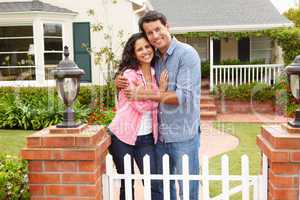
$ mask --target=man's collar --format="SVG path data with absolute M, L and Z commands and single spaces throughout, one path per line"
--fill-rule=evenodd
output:
M 172 54 L 176 46 L 178 41 L 177 40 L 173 35 L 171 42 L 171 43 L 167 51 L 168 56 L 169 55 L 173 55 Z
M 171 42 L 169 47 L 166 53 L 166 54 L 171 55 L 173 54 L 174 50 L 176 47 L 178 40 L 174 37 L 176 36 L 172 36 Z M 157 55 L 155 56 L 161 57 L 161 54 L 159 50 L 157 49 L 155 53 Z

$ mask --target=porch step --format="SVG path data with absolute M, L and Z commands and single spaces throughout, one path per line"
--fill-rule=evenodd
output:
M 204 79 L 202 80 L 201 81 L 201 89 L 209 89 L 209 85 L 210 83 L 208 79 Z
M 204 111 L 216 111 L 216 105 L 213 103 L 204 103 L 206 104 L 202 103 L 200 105 L 201 112 Z
M 201 91 L 201 95 L 209 95 L 210 93 L 211 92 L 207 89 L 202 89 Z
M 217 112 L 215 111 L 202 111 L 201 109 L 200 119 L 203 120 L 215 120 L 217 116 Z
M 215 104 L 215 100 L 213 96 L 211 94 L 210 96 L 209 85 L 210 84 L 209 79 L 202 79 L 201 82 L 201 89 L 200 108 L 200 116 L 201 120 L 215 120 L 217 116 L 217 109 Z
M 214 97 L 213 97 L 209 95 L 201 95 L 200 102 L 202 104 L 207 104 L 214 103 Z

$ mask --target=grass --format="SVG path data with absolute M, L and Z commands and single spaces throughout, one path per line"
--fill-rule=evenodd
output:
M 232 135 L 239 139 L 239 146 L 235 149 L 231 151 L 224 153 L 229 156 L 229 161 L 230 175 L 241 175 L 241 156 L 245 154 L 249 156 L 250 172 L 251 175 L 255 175 L 259 174 L 260 170 L 261 156 L 260 150 L 256 144 L 256 136 L 261 133 L 261 128 L 262 124 L 237 123 L 214 123 L 214 127 Z M 209 166 L 210 170 L 210 174 L 221 174 L 221 157 L 224 154 L 217 156 L 210 159 L 210 164 Z M 210 193 L 215 196 L 221 193 L 221 181 L 210 181 Z M 242 199 L 241 194 L 242 193 L 238 193 L 232 196 L 231 196 L 230 200 L 238 200 Z M 230 183 L 231 187 L 240 184 L 237 181 Z M 213 148 L 218 148 L 217 146 Z
M 35 131 L 14 130 L 10 130 L 0 129 L 0 153 L 3 154 L 7 154 L 15 156 L 19 156 L 19 153 L 21 149 L 25 147 L 26 141 L 26 136 L 27 136 Z

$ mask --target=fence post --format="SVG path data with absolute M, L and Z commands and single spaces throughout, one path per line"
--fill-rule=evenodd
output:
M 242 196 L 243 200 L 249 200 L 249 188 L 250 190 L 249 185 L 249 160 L 247 155 L 243 155 L 241 158 L 242 162 L 241 161 L 242 165 L 242 174 L 241 172 L 242 178 Z
M 221 173 L 222 177 L 222 194 L 223 200 L 229 200 L 229 159 L 227 155 L 223 155 L 221 158 L 221 169 L 222 175 Z
M 202 165 L 202 196 L 204 200 L 209 200 L 210 195 L 209 194 L 209 161 L 207 156 L 205 155 L 203 156 Z
M 169 165 L 169 157 L 166 153 L 163 157 L 163 188 L 164 200 L 170 200 L 170 173 L 169 168 L 170 170 Z

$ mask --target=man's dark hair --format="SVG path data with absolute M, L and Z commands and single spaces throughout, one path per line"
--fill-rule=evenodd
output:
M 155 21 L 160 20 L 160 22 L 164 25 L 168 24 L 167 23 L 167 19 L 165 15 L 157 11 L 153 11 L 155 10 L 151 11 L 148 11 L 144 16 L 139 19 L 139 27 L 142 32 L 144 32 L 143 25 L 145 23 L 151 22 Z

